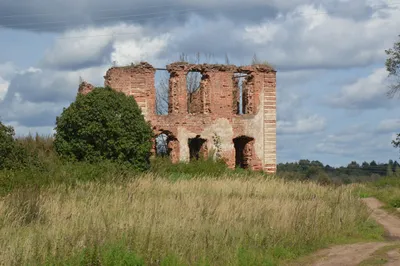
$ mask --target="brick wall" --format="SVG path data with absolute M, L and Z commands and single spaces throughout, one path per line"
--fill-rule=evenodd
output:
M 150 120 L 153 114 L 155 114 L 155 92 L 154 88 L 155 80 L 155 70 L 149 63 L 139 63 L 141 64 L 124 67 L 114 67 L 109 69 L 104 77 L 105 81 L 104 85 L 113 88 L 114 90 L 122 92 L 129 96 L 133 96 L 138 104 L 147 120 Z
M 168 147 L 170 151 L 170 156 L 173 162 L 189 160 L 189 154 L 188 139 L 201 138 L 207 140 L 202 148 L 202 153 L 216 149 L 216 144 L 213 140 L 214 135 L 219 135 L 221 140 L 220 147 L 220 154 L 230 168 L 235 167 L 235 149 L 233 139 L 240 137 L 246 137 L 253 140 L 245 145 L 243 157 L 249 164 L 249 168 L 256 170 L 263 170 L 269 172 L 276 172 L 276 72 L 270 67 L 263 65 L 256 65 L 241 67 L 230 65 L 196 65 L 178 62 L 167 66 L 168 73 L 170 73 L 168 115 L 158 116 L 155 110 L 156 103 L 155 80 L 155 69 L 149 63 L 142 63 L 125 67 L 114 67 L 108 70 L 105 76 L 105 85 L 129 95 L 134 96 L 145 116 L 146 120 L 150 121 L 156 134 L 166 133 L 169 137 Z M 192 100 L 188 107 L 188 96 L 186 84 L 186 74 L 190 71 L 199 71 L 202 75 L 199 90 L 192 95 Z M 246 76 L 243 85 L 243 91 L 245 114 L 241 115 L 236 114 L 239 97 L 237 81 L 234 77 L 235 73 L 240 73 Z M 90 88 L 87 84 L 80 89 L 80 93 L 86 93 Z
M 94 89 L 94 86 L 86 82 L 82 82 L 79 86 L 78 91 L 78 93 L 86 95 L 84 94 L 86 94 L 90 92 Z

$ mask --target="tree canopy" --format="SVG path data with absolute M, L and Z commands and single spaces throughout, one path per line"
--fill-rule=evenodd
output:
M 14 134 L 14 130 L 12 127 L 6 126 L 2 123 L 0 121 L 0 169 L 9 167 L 11 158 L 14 150 L 15 149 Z
M 389 84 L 390 89 L 388 93 L 389 97 L 393 97 L 394 95 L 400 91 L 400 39 L 399 41 L 394 43 L 393 47 L 385 51 L 388 57 L 387 57 L 385 65 L 386 69 L 389 73 L 389 78 L 391 79 L 390 86 Z
M 79 94 L 76 99 L 68 108 L 64 108 L 63 112 L 56 120 L 56 131 L 54 145 L 57 152 L 63 157 L 81 161 L 97 162 L 103 160 L 108 160 L 126 163 L 139 170 L 146 170 L 149 166 L 150 150 L 152 145 L 151 141 L 152 137 L 152 131 L 150 126 L 145 120 L 138 105 L 132 96 L 126 96 L 124 93 L 115 91 L 108 87 L 106 88 L 96 88 L 91 92 L 85 95 Z

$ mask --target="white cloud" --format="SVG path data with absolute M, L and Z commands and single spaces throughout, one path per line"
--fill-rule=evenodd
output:
M 379 133 L 391 133 L 396 132 L 400 133 L 400 119 L 386 119 L 381 121 L 376 130 Z
M 142 26 L 122 24 L 98 28 L 89 28 L 69 31 L 63 34 L 56 41 L 53 47 L 47 51 L 41 65 L 49 68 L 53 68 L 69 70 L 82 69 L 95 66 L 107 65 L 110 66 L 115 60 L 118 65 L 123 65 L 142 60 L 150 60 L 156 57 L 159 52 L 165 47 L 168 39 L 168 34 L 164 33 L 156 36 L 150 36 L 151 31 L 146 31 Z
M 14 76 L 17 71 L 17 67 L 11 62 L 6 62 L 4 63 L 0 63 L 0 76 L 5 80 L 9 80 Z
M 9 123 L 14 123 L 24 127 L 36 128 L 37 127 L 52 127 L 55 123 L 56 118 L 61 112 L 63 108 L 68 104 L 67 102 L 63 104 L 59 103 L 38 103 L 22 101 L 18 96 L 17 93 L 13 102 L 7 105 L 5 109 L 0 109 L 1 112 L 4 116 L 4 120 Z
M 372 16 L 367 20 L 358 21 L 347 17 L 334 16 L 321 6 L 317 7 L 312 5 L 303 5 L 298 7 L 293 11 L 274 20 L 270 20 L 258 25 L 249 25 L 245 27 L 243 34 L 244 42 L 249 42 L 253 44 L 256 51 L 260 50 L 260 54 L 274 64 L 282 68 L 319 68 L 365 66 L 373 62 L 382 61 L 385 56 L 384 50 L 391 47 L 396 37 L 396 32 L 400 23 L 400 7 L 395 7 L 387 11 L 387 16 Z
M 29 67 L 29 68 L 16 71 L 16 74 L 22 75 L 32 73 L 32 74 L 35 73 L 41 73 L 43 72 L 42 69 L 34 67 Z
M 293 93 L 282 93 L 277 100 L 278 100 L 277 107 L 278 110 L 277 115 L 278 120 L 288 121 L 294 120 L 297 115 L 298 115 L 298 111 L 302 106 L 302 99 L 304 98 L 297 94 Z
M 54 127 L 55 119 L 61 112 L 63 108 L 68 106 L 71 101 L 73 101 L 77 93 L 80 77 L 96 86 L 103 86 L 104 82 L 103 77 L 107 67 L 97 67 L 93 68 L 89 68 L 77 71 L 53 71 L 44 69 L 30 68 L 20 71 L 9 83 L 8 89 L 0 106 L 0 113 L 2 118 L 5 122 L 15 124 L 25 132 L 27 129 Z
M 382 61 L 385 56 L 384 50 L 391 47 L 396 37 L 395 33 L 400 22 L 400 7 L 387 10 L 387 16 L 371 16 L 361 20 L 356 20 L 352 17 L 330 12 L 331 6 L 327 3 L 318 6 L 309 4 L 308 1 L 299 1 L 302 5 L 298 6 L 288 13 L 282 13 L 275 18 L 262 22 L 236 22 L 223 15 L 211 18 L 197 14 L 191 14 L 188 19 L 180 23 L 172 23 L 168 29 L 154 26 L 132 25 L 121 23 L 110 26 L 91 27 L 77 30 L 71 30 L 61 35 L 52 48 L 48 50 L 41 64 L 50 68 L 68 69 L 73 70 L 106 64 L 110 65 L 114 60 L 121 66 L 142 60 L 149 61 L 157 61 L 161 56 L 170 58 L 182 52 L 192 54 L 197 52 L 212 53 L 217 57 L 223 58 L 226 53 L 230 54 L 233 60 L 242 64 L 247 64 L 255 51 L 259 58 L 265 59 L 280 69 L 331 68 L 365 66 L 375 62 Z M 346 9 L 342 8 L 341 12 L 346 13 Z M 241 62 L 245 58 L 248 62 Z M 355 5 L 362 6 L 361 2 Z M 357 8 L 351 9 L 356 12 Z M 82 38 L 72 38 L 78 36 Z
M 392 134 L 377 134 L 373 131 L 366 129 L 366 125 L 360 125 L 356 125 L 329 135 L 317 142 L 313 151 L 319 154 L 326 154 L 346 156 L 363 161 L 379 160 L 386 161 L 391 158 L 393 159 L 394 155 L 396 152 L 391 143 L 393 136 Z M 377 158 L 378 153 L 379 157 Z
M 8 90 L 8 88 L 10 84 L 10 80 L 16 75 L 18 70 L 17 69 L 15 65 L 11 62 L 0 63 L 0 102 L 3 100 Z
M 112 28 L 88 28 L 83 30 L 72 30 L 63 34 L 56 39 L 55 44 L 51 48 L 47 50 L 43 59 L 42 65 L 51 68 L 67 68 L 65 69 L 80 67 L 86 67 L 89 65 L 106 63 L 107 58 L 104 58 L 110 45 L 113 39 L 112 34 Z M 89 36 L 98 36 L 96 37 L 87 37 Z
M 318 115 L 311 115 L 313 116 L 303 117 L 305 118 L 300 118 L 294 121 L 278 121 L 277 125 L 277 129 L 278 133 L 287 134 L 303 134 L 314 133 L 325 130 L 326 124 L 326 119 Z
M 335 143 L 326 142 L 322 142 L 317 144 L 314 150 L 318 153 L 328 154 L 335 155 L 350 156 L 357 153 L 352 149 L 349 149 L 348 145 Z
M 349 109 L 365 109 L 388 108 L 393 107 L 394 102 L 389 100 L 386 94 L 388 90 L 386 79 L 388 74 L 384 68 L 380 68 L 373 71 L 369 76 L 361 78 L 351 84 L 344 86 L 341 90 L 339 94 L 331 98 L 329 101 L 332 106 L 337 107 Z
M 180 24 L 187 20 L 187 10 L 210 17 L 221 14 L 233 20 L 258 22 L 262 17 L 274 15 L 278 12 L 286 13 L 301 5 L 308 5 L 317 2 L 313 0 L 293 0 L 289 1 L 273 0 L 269 1 L 261 0 L 247 0 L 245 5 L 240 0 L 193 0 L 189 1 L 175 0 L 152 0 L 151 3 L 138 0 L 116 0 L 112 1 L 100 0 L 70 0 L 70 2 L 45 0 L 37 1 L 33 6 L 29 0 L 20 0 L 18 6 L 10 1 L 1 1 L 0 10 L 4 10 L 4 14 L 19 14 L 23 6 L 23 13 L 27 16 L 5 17 L 0 17 L 0 25 L 13 28 L 23 28 L 59 32 L 66 28 L 88 24 L 101 25 L 123 21 L 141 20 L 141 23 L 145 24 L 155 20 L 159 23 L 157 17 L 164 17 L 160 22 L 170 24 L 170 20 Z M 343 1 L 321 0 L 317 3 L 322 6 L 330 13 L 334 13 L 338 16 L 347 17 L 360 20 L 369 15 L 373 9 L 371 1 L 359 0 Z M 49 21 L 60 21 L 65 23 L 53 24 L 49 25 Z M 43 13 L 45 10 L 46 16 L 29 16 Z M 391 3 L 390 0 L 377 2 L 380 3 Z
M 6 81 L 0 77 L 0 100 L 1 102 L 4 98 L 7 92 L 9 84 L 10 83 Z
M 351 16 L 339 16 L 351 10 L 355 13 L 364 7 L 372 8 L 362 1 L 354 1 L 355 4 L 338 3 L 344 7 L 332 13 L 332 2 L 323 2 L 317 6 L 307 1 L 297 1 L 297 7 L 291 2 L 291 12 L 282 12 L 275 18 L 265 16 L 262 22 L 257 21 L 237 22 L 231 19 L 223 13 L 217 17 L 208 17 L 204 14 L 188 14 L 188 18 L 178 23 L 170 23 L 167 29 L 161 26 L 119 23 L 112 26 L 94 26 L 67 31 L 58 38 L 53 47 L 47 51 L 42 61 L 44 67 L 70 70 L 81 69 L 105 64 L 109 65 L 115 60 L 119 66 L 142 60 L 151 62 L 159 60 L 161 56 L 170 59 L 183 51 L 192 54 L 197 52 L 212 53 L 222 59 L 226 53 L 230 54 L 233 60 L 241 64 L 248 64 L 254 52 L 280 69 L 331 68 L 365 66 L 375 62 L 382 61 L 385 55 L 384 50 L 392 46 L 400 20 L 400 8 L 396 7 L 387 10 L 387 16 L 378 16 L 378 11 L 358 21 Z M 248 62 L 241 62 L 244 58 Z M 348 9 L 344 8 L 348 4 Z
M 168 35 L 160 35 L 162 36 L 152 38 L 148 37 L 144 37 L 139 39 L 119 41 L 115 42 L 114 47 L 114 51 L 111 55 L 111 60 L 116 61 L 118 65 L 125 65 L 136 62 L 141 61 L 153 61 L 162 50 L 166 47 L 168 40 Z

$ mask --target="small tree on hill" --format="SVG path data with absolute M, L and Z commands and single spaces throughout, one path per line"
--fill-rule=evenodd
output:
M 68 108 L 64 108 L 63 112 L 56 120 L 56 130 L 54 146 L 57 152 L 63 157 L 81 161 L 97 162 L 103 160 L 108 160 L 126 163 L 139 170 L 146 170 L 149 166 L 150 151 L 151 147 L 152 131 L 150 126 L 145 120 L 138 105 L 132 96 L 127 96 L 121 92 L 117 92 L 109 88 L 96 88 L 86 95 L 79 94 L 76 99 Z

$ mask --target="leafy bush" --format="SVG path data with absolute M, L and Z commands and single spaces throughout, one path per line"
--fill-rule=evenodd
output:
M 15 144 L 13 136 L 14 136 L 14 130 L 12 127 L 8 127 L 4 125 L 0 122 L 0 169 L 5 168 L 10 164 L 10 159 L 15 148 Z
M 6 126 L 0 122 L 0 169 L 16 169 L 23 168 L 26 164 L 26 160 L 27 156 L 26 152 L 21 145 L 16 142 L 14 138 L 15 133 L 13 127 L 9 126 Z
M 390 206 L 396 208 L 400 208 L 400 198 L 395 198 L 393 199 L 389 202 L 389 204 Z
M 62 114 L 56 119 L 56 132 L 54 144 L 56 151 L 63 157 L 79 161 L 98 162 L 104 160 L 116 161 L 129 164 L 135 169 L 144 170 L 149 168 L 149 163 L 151 145 L 152 131 L 150 125 L 145 121 L 140 109 L 135 100 L 132 96 L 126 96 L 124 93 L 115 91 L 110 88 L 96 88 L 86 95 L 78 95 L 75 101 L 68 108 L 64 109 Z
M 316 178 L 317 183 L 321 185 L 331 185 L 332 183 L 332 181 L 328 174 L 322 171 L 321 171 L 319 172 L 318 173 L 318 174 Z

